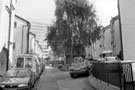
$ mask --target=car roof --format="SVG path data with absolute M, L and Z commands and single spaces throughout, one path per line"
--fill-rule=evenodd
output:
M 110 50 L 106 50 L 101 53 L 103 54 L 112 53 L 112 51 Z
M 9 69 L 10 70 L 30 70 L 30 68 L 15 68 L 17 67 Z
M 37 57 L 37 55 L 35 54 L 20 54 L 16 57 Z

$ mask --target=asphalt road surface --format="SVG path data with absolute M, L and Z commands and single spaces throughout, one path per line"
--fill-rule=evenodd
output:
M 40 78 L 36 83 L 34 86 L 35 87 L 31 90 L 95 90 L 95 89 L 91 87 L 91 86 L 88 82 L 88 81 L 87 77 L 79 77 L 76 79 L 71 78 L 69 74 L 70 73 L 66 71 L 62 71 L 54 67 L 47 66 Z

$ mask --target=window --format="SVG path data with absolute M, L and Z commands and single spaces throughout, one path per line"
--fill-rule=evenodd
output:
M 14 22 L 14 28 L 17 28 L 17 22 Z
M 100 45 L 100 49 L 102 46 L 103 45 Z
M 19 58 L 17 59 L 17 63 L 16 67 L 23 67 L 24 65 L 24 58 Z
M 32 66 L 32 58 L 25 58 L 25 67 L 27 68 L 31 68 Z
M 13 43 L 13 48 L 15 51 L 15 43 Z

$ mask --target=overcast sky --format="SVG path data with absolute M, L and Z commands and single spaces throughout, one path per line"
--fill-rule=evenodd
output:
M 34 20 L 32 21 L 42 22 L 47 24 L 52 22 L 53 19 L 54 21 L 54 17 L 55 5 L 54 0 L 18 0 L 16 7 L 16 14 L 28 20 Z M 105 26 L 109 24 L 110 22 L 111 17 L 113 17 L 117 15 L 118 14 L 117 5 L 117 0 L 88 0 L 91 1 L 93 4 L 94 2 L 95 7 L 97 11 L 97 14 L 101 22 L 101 24 Z
M 104 26 L 109 25 L 111 18 L 116 16 L 117 15 L 118 15 L 117 1 L 118 0 L 90 0 L 88 1 L 93 1 L 94 4 L 97 11 L 97 14 L 101 22 Z

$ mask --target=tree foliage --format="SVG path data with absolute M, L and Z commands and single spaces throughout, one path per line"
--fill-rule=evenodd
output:
M 53 24 L 48 27 L 48 34 L 46 38 L 47 41 L 49 46 L 51 46 L 52 50 L 57 54 L 59 55 L 67 50 L 71 50 L 72 44 L 77 42 L 81 43 L 85 46 L 92 45 L 90 44 L 94 42 L 101 37 L 99 36 L 100 32 L 101 26 L 98 26 L 97 21 L 96 12 L 94 8 L 93 9 L 93 4 L 91 4 L 86 0 L 57 0 L 55 1 L 56 5 L 56 9 L 55 12 L 56 20 Z

